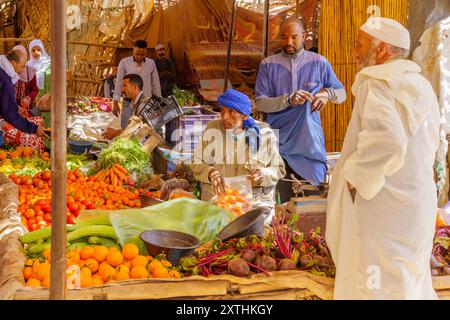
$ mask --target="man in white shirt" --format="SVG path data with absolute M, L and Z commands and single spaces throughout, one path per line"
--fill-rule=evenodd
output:
M 153 95 L 161 97 L 161 90 L 158 72 L 154 60 L 145 57 L 146 53 L 147 45 L 146 41 L 142 40 L 137 40 L 135 43 L 132 56 L 122 59 L 119 64 L 115 89 L 113 98 L 114 100 L 113 114 L 118 117 L 121 113 L 121 125 L 122 129 L 126 127 L 129 119 L 133 112 L 129 100 L 124 100 L 121 112 L 118 103 L 122 94 L 123 82 L 124 76 L 130 74 L 137 74 L 143 79 L 143 94 L 147 97 L 152 97 Z

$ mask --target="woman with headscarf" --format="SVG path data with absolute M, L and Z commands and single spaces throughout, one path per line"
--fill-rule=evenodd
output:
M 15 84 L 15 88 L 16 100 L 19 107 L 22 115 L 25 115 L 25 111 L 32 109 L 36 97 L 39 91 L 36 78 L 36 73 L 35 69 L 27 65 L 24 70 L 19 74 L 19 81 Z M 17 45 L 11 50 L 16 50 L 21 52 L 27 58 L 27 50 L 21 45 Z
M 252 107 L 250 99 L 244 94 L 233 89 L 228 89 L 217 99 L 221 110 L 221 119 L 210 121 L 207 125 L 194 152 L 194 159 L 191 165 L 195 178 L 202 184 L 202 200 L 209 201 L 214 195 L 225 194 L 225 177 L 231 177 L 246 176 L 252 185 L 253 205 L 266 207 L 272 212 L 266 218 L 266 223 L 269 223 L 274 212 L 275 200 L 275 187 L 277 183 L 285 174 L 285 167 L 278 150 L 278 141 L 273 131 L 267 124 L 256 121 L 250 116 Z
M 30 42 L 29 47 L 30 60 L 28 61 L 27 66 L 32 67 L 36 72 L 36 76 L 37 84 L 39 88 L 39 97 L 50 91 L 50 82 L 51 60 L 45 49 L 43 42 L 38 39 L 36 39 Z

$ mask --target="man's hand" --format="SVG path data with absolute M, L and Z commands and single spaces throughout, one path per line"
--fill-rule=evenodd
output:
M 50 139 L 50 137 L 44 130 L 46 129 L 42 126 L 39 126 L 36 132 L 36 134 L 37 136 L 45 138 Z
M 21 100 L 21 106 L 27 109 L 29 108 L 31 100 L 30 97 L 27 96 L 25 97 Z
M 21 107 L 20 106 L 18 111 L 19 115 L 20 115 L 25 118 L 27 117 L 27 110 L 25 108 Z
M 112 112 L 117 118 L 120 114 L 120 110 L 118 101 L 114 100 L 113 103 L 113 107 Z
M 248 178 L 252 183 L 253 186 L 258 186 L 262 184 L 264 178 L 263 177 L 262 172 L 260 169 L 256 169 L 251 172 L 251 173 L 248 177 Z
M 313 102 L 314 98 L 309 92 L 303 90 L 299 90 L 295 92 L 294 92 L 290 99 L 291 102 L 293 106 L 302 105 L 307 101 L 312 102 Z
M 314 98 L 313 102 L 311 106 L 311 112 L 319 112 L 328 102 L 330 98 L 327 91 L 323 89 L 322 88 L 314 97 Z
M 111 140 L 113 139 L 122 133 L 122 130 L 120 129 L 107 128 L 105 133 L 102 134 L 102 136 L 109 140 Z
M 211 169 L 208 175 L 209 179 L 211 182 L 212 190 L 215 195 L 225 194 L 225 183 L 223 177 L 219 171 L 215 169 Z

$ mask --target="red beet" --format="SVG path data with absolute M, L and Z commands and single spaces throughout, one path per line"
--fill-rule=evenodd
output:
M 302 267 L 306 267 L 313 259 L 312 256 L 305 254 L 300 257 L 300 263 Z
M 276 260 L 271 257 L 266 255 L 261 255 L 263 256 L 258 256 L 256 260 L 255 265 L 267 271 L 276 271 L 277 269 L 277 265 Z
M 228 272 L 233 275 L 235 276 L 242 277 L 246 277 L 250 275 L 250 269 L 247 263 L 244 259 L 238 258 L 234 258 L 228 262 Z
M 289 259 L 283 259 L 278 262 L 278 270 L 296 270 L 296 264 L 293 260 Z
M 251 249 L 243 249 L 241 252 L 241 258 L 246 261 L 252 263 L 254 263 L 257 257 L 257 252 Z

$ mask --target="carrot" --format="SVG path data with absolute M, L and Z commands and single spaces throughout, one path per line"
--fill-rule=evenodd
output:
M 126 180 L 126 176 L 125 175 L 121 170 L 116 167 L 112 167 L 112 169 L 119 179 L 120 180 L 124 181 Z
M 118 184 L 118 178 L 116 174 L 115 174 L 113 170 L 110 170 L 110 174 L 112 178 L 111 179 L 112 185 L 116 187 Z
M 128 175 L 128 171 L 122 166 L 119 164 L 114 164 L 114 167 L 121 171 L 123 174 Z

